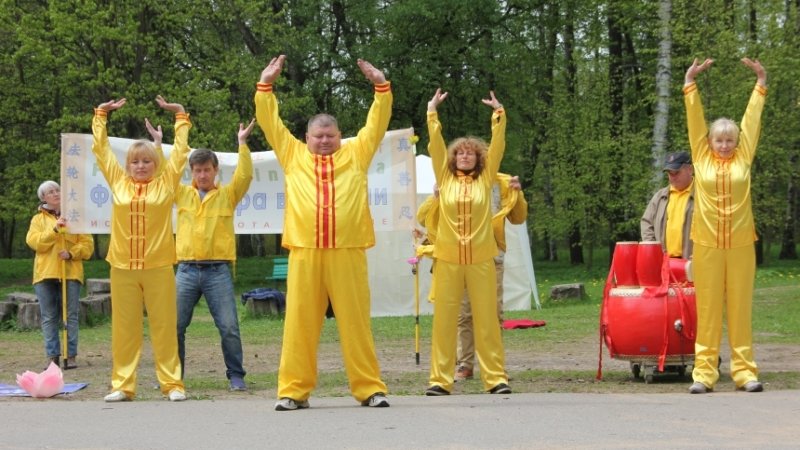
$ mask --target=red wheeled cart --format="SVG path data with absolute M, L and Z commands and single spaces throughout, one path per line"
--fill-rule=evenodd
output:
M 637 378 L 643 375 L 646 383 L 652 382 L 656 373 L 672 372 L 684 376 L 688 366 L 693 365 L 696 325 L 696 312 L 694 286 L 686 276 L 686 260 L 671 259 L 663 255 L 652 256 L 654 246 L 650 245 L 638 247 L 645 250 L 645 261 L 641 261 L 642 251 L 638 252 L 639 263 L 633 265 L 630 260 L 631 243 L 618 243 L 614 258 L 604 292 L 600 321 L 600 352 L 597 379 L 602 378 L 602 346 L 604 342 L 612 358 L 629 361 L 632 374 Z M 630 271 L 634 265 L 642 276 L 634 278 L 628 273 L 622 275 L 622 271 Z M 631 286 L 633 278 L 639 283 L 650 285 L 640 286 Z M 618 285 L 618 280 L 625 280 L 626 286 Z

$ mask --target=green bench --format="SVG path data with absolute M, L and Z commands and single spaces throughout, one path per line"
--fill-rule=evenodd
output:
M 282 282 L 285 283 L 287 279 L 288 271 L 288 257 L 277 257 L 273 259 L 273 263 L 272 274 L 266 277 L 266 280 L 277 284 Z

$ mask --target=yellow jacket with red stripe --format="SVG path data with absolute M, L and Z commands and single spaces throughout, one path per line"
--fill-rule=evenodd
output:
M 188 113 L 176 113 L 175 140 L 168 162 L 162 159 L 154 178 L 145 182 L 136 182 L 122 167 L 111 150 L 106 130 L 107 112 L 97 109 L 92 124 L 94 140 L 92 149 L 99 167 L 111 189 L 113 202 L 112 211 L 112 228 L 108 254 L 106 259 L 112 267 L 129 270 L 143 270 L 173 265 L 176 261 L 175 244 L 172 225 L 172 209 L 176 193 L 189 152 L 188 135 L 191 124 Z M 157 148 L 157 153 L 161 153 L 161 148 Z
M 283 169 L 285 177 L 286 205 L 282 245 L 287 248 L 371 248 L 375 242 L 373 223 L 368 202 L 367 171 L 388 127 L 391 116 L 392 94 L 389 82 L 374 87 L 374 99 L 365 125 L 354 138 L 347 141 L 331 155 L 318 155 L 311 152 L 305 143 L 292 136 L 280 118 L 277 101 L 270 84 L 259 83 L 255 94 L 256 118 Z
M 696 83 L 683 87 L 687 118 L 688 135 L 691 147 L 695 181 L 694 212 L 692 222 L 691 235 L 693 243 L 714 248 L 734 248 L 750 245 L 757 239 L 751 203 L 751 171 L 761 130 L 761 114 L 765 105 L 766 88 L 757 84 L 750 97 L 740 128 L 737 146 L 730 158 L 722 160 L 708 145 L 708 132 L 701 100 Z
M 236 261 L 236 253 L 234 223 L 234 215 L 236 206 L 248 190 L 253 177 L 253 169 L 250 151 L 248 145 L 239 145 L 238 163 L 230 183 L 209 191 L 201 201 L 196 185 L 189 186 L 179 185 L 175 200 L 178 211 L 176 243 L 178 261 L 215 260 Z
M 485 168 L 477 178 L 462 174 L 453 174 L 448 167 L 447 149 L 442 134 L 442 127 L 436 112 L 427 112 L 427 122 L 430 139 L 428 148 L 440 193 L 439 202 L 440 208 L 434 253 L 435 258 L 458 264 L 475 264 L 494 258 L 499 252 L 494 236 L 491 205 L 492 185 L 496 177 L 505 149 L 505 139 L 506 117 L 504 110 L 500 108 L 493 112 L 491 119 L 492 138 L 490 144 Z
M 87 234 L 79 234 L 59 233 L 55 231 L 57 220 L 56 215 L 41 207 L 39 213 L 32 218 L 26 238 L 27 245 L 35 252 L 33 272 L 33 280 L 34 284 L 46 279 L 61 279 L 61 260 L 58 255 L 63 249 L 68 250 L 72 258 L 65 261 L 66 269 L 66 279 L 76 280 L 82 283 L 84 278 L 83 261 L 90 258 L 94 249 L 94 244 L 91 236 Z
M 506 217 L 512 224 L 523 224 L 527 218 L 528 205 L 523 193 L 509 187 L 510 175 L 498 172 L 495 185 L 492 187 L 499 189 L 500 203 L 498 210 L 492 217 L 492 226 L 495 240 L 499 249 L 506 251 L 505 228 L 505 221 Z M 428 239 L 432 242 L 436 242 L 436 234 L 439 218 L 439 203 L 435 195 L 430 195 L 418 208 L 416 217 L 419 223 L 426 227 Z

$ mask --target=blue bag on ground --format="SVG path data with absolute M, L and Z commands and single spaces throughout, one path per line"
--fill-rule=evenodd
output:
M 275 301 L 280 311 L 284 311 L 286 303 L 284 293 L 274 288 L 256 288 L 241 295 L 242 304 L 246 304 L 247 300 L 251 299 L 255 301 Z

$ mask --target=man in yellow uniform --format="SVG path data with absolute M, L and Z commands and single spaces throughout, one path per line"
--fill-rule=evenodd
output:
M 215 181 L 219 170 L 219 160 L 212 150 L 199 149 L 190 154 L 189 163 L 193 181 L 191 186 L 182 185 L 178 188 L 175 201 L 178 213 L 176 248 L 179 263 L 176 275 L 178 318 L 178 348 L 183 376 L 186 372 L 185 355 L 185 333 L 191 322 L 194 308 L 202 295 L 205 299 L 221 339 L 221 345 L 230 391 L 246 391 L 242 348 L 231 267 L 236 259 L 236 250 L 233 220 L 236 206 L 248 190 L 252 179 L 252 161 L 247 139 L 256 123 L 253 119 L 248 126 L 240 125 L 238 135 L 238 163 L 231 181 L 223 186 L 217 186 Z
M 693 169 L 690 155 L 686 152 L 675 152 L 667 155 L 665 159 L 664 172 L 668 173 L 669 185 L 657 191 L 651 199 L 640 221 L 641 237 L 642 241 L 656 241 L 661 242 L 664 252 L 674 258 L 692 259 L 692 243 L 690 235 L 691 225 L 694 207 L 693 182 Z
M 367 171 L 387 129 L 391 115 L 392 95 L 390 85 L 382 72 L 363 60 L 358 61 L 359 68 L 374 86 L 374 98 L 366 123 L 355 138 L 342 145 L 340 132 L 335 117 L 321 113 L 309 120 L 305 143 L 293 137 L 281 120 L 272 86 L 282 70 L 285 55 L 273 58 L 261 75 L 255 98 L 257 120 L 284 171 L 285 177 L 286 201 L 283 246 L 290 250 L 287 284 L 287 304 L 275 410 L 282 411 L 309 408 L 308 399 L 317 382 L 317 346 L 329 297 L 337 320 L 343 358 L 352 395 L 364 406 L 381 407 L 389 406 L 375 351 L 370 322 L 370 296 L 365 249 L 374 245 L 375 237 L 367 196 Z

